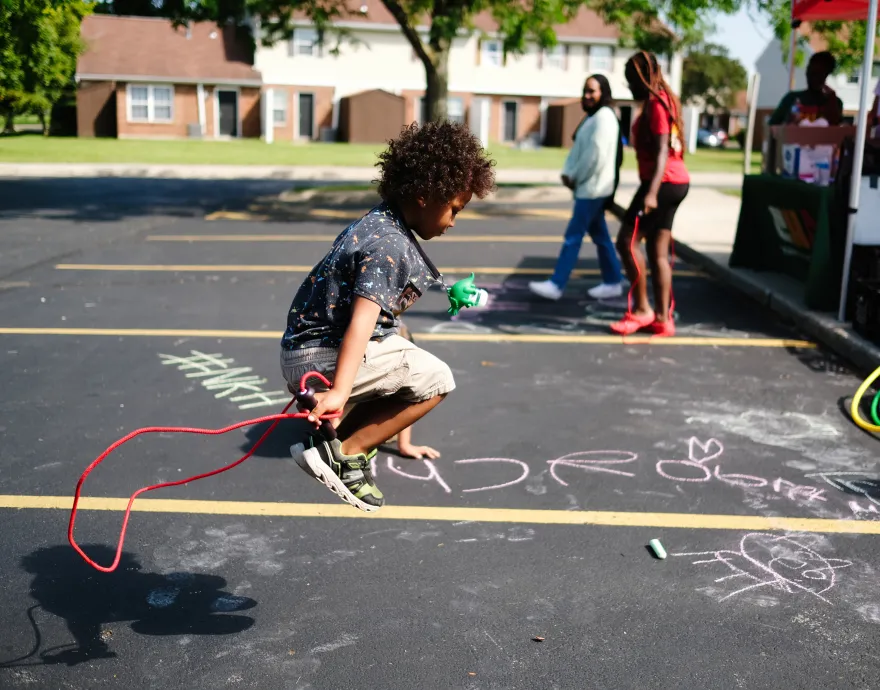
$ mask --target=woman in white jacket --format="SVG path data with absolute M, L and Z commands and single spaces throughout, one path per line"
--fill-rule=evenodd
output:
M 612 101 L 610 84 L 602 74 L 589 76 L 585 83 L 582 98 L 582 106 L 587 115 L 576 131 L 573 146 L 564 165 L 561 181 L 574 192 L 574 210 L 567 229 L 553 276 L 547 281 L 529 283 L 530 290 L 538 296 L 557 301 L 562 295 L 578 257 L 585 233 L 589 234 L 597 249 L 602 283 L 588 291 L 589 296 L 598 299 L 623 295 L 623 278 L 620 262 L 606 224 L 605 211 L 614 194 L 619 177 L 620 156 L 622 148 L 619 120 L 611 107 Z

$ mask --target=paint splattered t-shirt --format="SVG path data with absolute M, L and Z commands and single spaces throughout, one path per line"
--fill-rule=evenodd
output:
M 315 266 L 294 297 L 287 319 L 287 328 L 282 339 L 282 348 L 290 350 L 319 346 L 338 347 L 349 324 L 353 298 L 358 295 L 377 303 L 382 309 L 371 339 L 380 340 L 399 331 L 399 315 L 413 304 L 435 281 L 400 216 L 384 202 L 351 225 L 336 238 L 328 254 Z

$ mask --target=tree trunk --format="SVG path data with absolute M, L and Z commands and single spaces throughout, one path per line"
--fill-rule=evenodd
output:
M 431 62 L 425 64 L 426 74 L 426 95 L 425 93 L 427 117 L 429 121 L 440 122 L 447 119 L 447 108 L 449 73 L 449 60 L 451 41 L 443 39 L 436 39 L 431 41 Z
M 42 130 L 42 136 L 49 136 L 49 131 L 47 123 L 46 111 L 40 109 L 38 116 Z
M 5 122 L 4 133 L 8 134 L 12 134 L 15 132 L 14 123 L 14 110 L 10 108 L 6 110 L 5 117 Z

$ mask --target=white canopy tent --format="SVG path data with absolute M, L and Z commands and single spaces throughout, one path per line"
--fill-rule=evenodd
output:
M 870 86 L 878 18 L 878 0 L 792 0 L 792 48 L 794 48 L 795 26 L 804 21 L 828 20 L 843 21 L 858 21 L 867 20 L 866 38 L 860 85 L 860 94 L 852 177 L 850 188 L 849 211 L 840 300 L 838 314 L 838 321 L 845 321 L 845 315 L 854 240 L 854 223 L 859 204 L 861 170 L 863 165 L 871 96 Z M 790 66 L 790 73 L 793 74 L 794 49 L 789 54 Z

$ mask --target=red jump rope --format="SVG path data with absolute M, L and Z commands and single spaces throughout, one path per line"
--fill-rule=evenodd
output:
M 309 372 L 302 377 L 299 391 L 280 413 L 247 420 L 219 429 L 207 429 L 183 427 L 146 427 L 135 430 L 111 445 L 88 466 L 81 476 L 77 484 L 68 527 L 68 540 L 77 553 L 90 565 L 101 572 L 113 572 L 120 562 L 126 532 L 133 503 L 139 495 L 153 490 L 181 485 L 216 475 L 232 469 L 250 458 L 253 454 L 283 419 L 307 418 L 310 412 L 287 413 L 293 402 L 298 402 L 307 410 L 314 409 L 317 402 L 314 396 L 314 390 L 307 387 L 307 381 L 312 378 L 318 378 L 326 387 L 331 388 L 331 383 L 322 375 L 316 372 Z M 125 511 L 114 561 L 110 566 L 102 566 L 91 559 L 74 540 L 74 532 L 76 515 L 82 487 L 89 474 L 115 450 L 130 440 L 140 435 L 150 433 L 186 433 L 206 435 L 221 435 L 240 428 L 273 420 L 272 425 L 267 429 L 244 456 L 232 463 L 218 469 L 179 480 L 144 487 L 132 493 Z M 321 429 L 323 434 L 331 440 L 336 438 L 336 432 L 329 420 L 339 418 L 341 413 L 321 415 L 322 424 Z
M 639 229 L 640 223 L 645 214 L 644 211 L 639 211 L 636 216 L 629 248 L 630 252 L 636 271 L 636 281 L 631 283 L 627 296 L 627 314 L 632 314 L 632 296 L 636 285 L 641 278 L 641 273 L 638 262 L 635 257 L 635 249 L 636 245 L 639 241 Z M 674 270 L 675 256 L 673 238 L 670 235 L 670 271 Z M 670 295 L 669 318 L 673 318 L 675 305 L 674 294 L 670 286 Z

